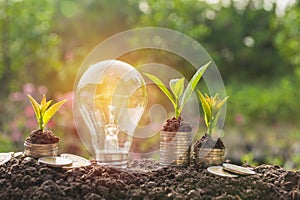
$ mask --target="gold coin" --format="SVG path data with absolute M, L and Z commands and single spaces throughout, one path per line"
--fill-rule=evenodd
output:
M 225 149 L 196 149 L 195 151 L 196 155 L 198 153 L 225 153 Z
M 199 155 L 195 155 L 200 158 L 207 157 L 224 157 L 224 154 L 203 154 Z
M 4 165 L 6 163 L 10 160 L 11 160 L 13 152 L 8 152 L 10 153 L 0 153 L 0 165 Z
M 200 158 L 195 158 L 198 160 L 224 160 L 224 158 L 222 157 L 204 157 Z
M 221 166 L 210 166 L 212 167 L 208 167 L 207 170 L 209 172 L 216 175 L 226 177 L 238 177 L 238 175 L 230 173 L 224 170 L 225 169 Z
M 226 171 L 229 171 L 237 174 L 244 175 L 252 175 L 256 174 L 254 170 L 253 172 L 251 169 L 244 167 L 232 164 L 224 163 L 223 162 L 223 166 Z
M 64 167 L 62 168 L 66 169 L 77 168 L 81 167 L 90 166 L 91 164 L 92 163 L 88 160 L 84 158 L 73 154 L 69 154 L 65 153 L 66 154 L 61 154 L 60 157 L 69 159 L 73 161 L 72 165 Z
M 42 157 L 38 159 L 38 162 L 41 163 L 45 164 L 52 167 L 62 167 L 66 166 L 71 165 L 73 161 L 70 159 L 58 157 Z

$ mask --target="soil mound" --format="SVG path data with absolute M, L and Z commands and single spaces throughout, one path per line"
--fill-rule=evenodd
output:
M 170 119 L 167 119 L 162 129 L 162 131 L 175 132 L 191 132 L 192 130 L 192 129 L 191 125 L 186 122 L 184 122 L 182 117 L 178 117 L 178 119 L 174 117 Z
M 220 137 L 216 140 L 212 140 L 214 139 L 209 135 L 206 132 L 205 135 L 202 136 L 200 140 L 195 143 L 194 147 L 205 148 L 213 148 L 224 149 L 225 147 L 223 142 Z
M 121 171 L 111 168 L 96 165 L 94 161 L 92 165 L 88 167 L 74 169 L 66 171 L 60 168 L 51 168 L 39 163 L 33 158 L 28 157 L 24 158 L 15 158 L 0 167 L 0 200 L 13 199 L 41 199 L 45 200 L 50 199 L 85 199 L 89 200 L 102 199 L 277 199 L 300 199 L 300 172 L 287 171 L 279 166 L 262 165 L 254 168 L 257 174 L 249 176 L 241 176 L 237 178 L 228 178 L 216 176 L 206 171 L 208 170 L 190 166 L 185 168 L 171 167 L 159 167 L 158 163 L 152 160 L 138 160 L 130 162 L 128 171 Z
M 39 129 L 40 130 L 35 130 L 30 133 L 29 137 L 26 138 L 26 141 L 35 144 L 53 144 L 59 142 L 59 138 L 52 133 L 52 131 L 48 130 L 43 132 L 43 131 Z

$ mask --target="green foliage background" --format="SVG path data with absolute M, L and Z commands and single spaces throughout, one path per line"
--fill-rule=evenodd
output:
M 239 1 L 221 1 L 211 4 L 204 1 L 194 0 L 153 1 L 147 0 L 124 0 L 104 1 L 88 0 L 84 1 L 76 0 L 0 0 L 0 128 L 0 149 L 10 151 L 17 149 L 22 150 L 22 142 L 32 129 L 28 121 L 31 116 L 26 109 L 30 103 L 24 96 L 31 91 L 37 99 L 46 90 L 48 98 L 60 99 L 72 92 L 74 79 L 81 63 L 94 46 L 112 35 L 131 28 L 150 26 L 166 27 L 183 33 L 198 41 L 211 55 L 219 68 L 225 83 L 227 94 L 230 98 L 227 105 L 227 113 L 224 138 L 228 151 L 227 156 L 236 161 L 245 159 L 249 162 L 263 162 L 279 164 L 289 168 L 300 168 L 300 140 L 300 96 L 298 90 L 300 83 L 300 2 L 287 6 L 285 10 L 280 12 L 280 6 L 272 1 L 257 0 Z M 54 128 L 66 143 L 61 146 L 63 150 L 80 154 L 82 147 L 74 146 L 69 138 L 76 134 L 75 128 L 63 120 L 72 120 L 71 106 L 65 108 L 56 119 Z M 159 61 L 180 70 L 180 66 L 189 65 L 177 57 L 168 55 L 163 52 L 159 56 L 149 51 L 144 51 L 142 57 L 134 53 L 124 56 L 123 60 L 134 60 L 138 63 L 139 59 Z M 193 70 L 185 70 L 186 76 L 191 78 Z

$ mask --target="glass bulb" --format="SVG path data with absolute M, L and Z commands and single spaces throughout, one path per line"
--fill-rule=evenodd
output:
M 135 130 L 146 106 L 147 92 L 145 83 L 140 73 L 135 68 L 128 64 L 117 60 L 105 60 L 92 65 L 84 72 L 77 84 L 75 94 L 74 104 L 89 130 L 96 159 L 98 164 L 120 167 L 127 167 L 128 154 L 132 141 Z M 81 122 L 77 120 L 76 125 L 80 125 Z

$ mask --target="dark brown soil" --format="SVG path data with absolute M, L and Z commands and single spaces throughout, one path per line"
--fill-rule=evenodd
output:
M 35 130 L 30 133 L 29 137 L 26 138 L 26 141 L 35 144 L 52 144 L 57 143 L 59 142 L 59 138 L 52 133 L 52 131 L 48 130 L 43 132 L 42 130 L 38 129 L 39 130 Z
M 220 137 L 216 140 L 212 140 L 214 139 L 209 135 L 206 132 L 205 135 L 201 136 L 203 137 L 195 143 L 194 147 L 205 148 L 213 148 L 224 149 L 225 147 L 223 142 Z
M 162 129 L 162 131 L 175 132 L 191 132 L 192 130 L 192 128 L 190 124 L 184 121 L 182 117 L 178 117 L 178 119 L 174 117 L 172 118 L 167 120 L 164 125 Z
M 0 167 L 0 200 L 16 199 L 20 200 L 25 199 L 41 199 L 45 200 L 52 199 L 84 199 L 88 200 L 105 199 L 150 199 L 259 199 L 300 199 L 300 172 L 287 171 L 279 166 L 263 165 L 254 168 L 257 174 L 249 176 L 241 176 L 237 178 L 227 178 L 218 176 L 208 173 L 206 169 L 203 169 L 192 166 L 185 168 L 167 167 L 159 168 L 157 162 L 150 160 L 131 161 L 130 168 L 134 171 L 120 171 L 110 168 L 96 165 L 95 162 L 89 167 L 75 169 L 67 171 L 59 168 L 51 168 L 39 163 L 34 159 L 28 157 L 17 159 L 15 158 L 4 165 Z M 139 169 L 142 173 L 135 172 L 134 169 Z

